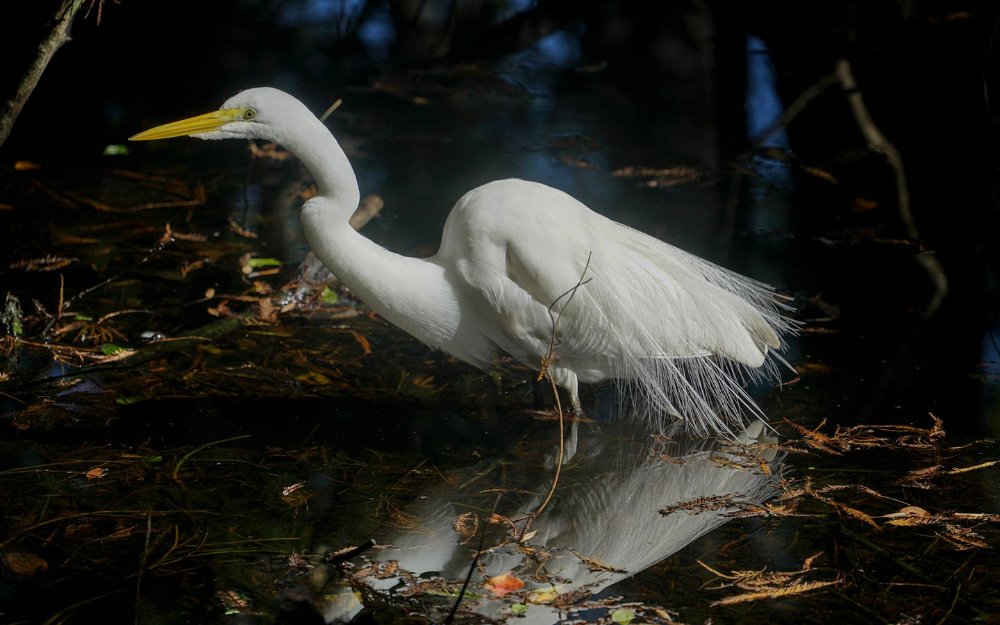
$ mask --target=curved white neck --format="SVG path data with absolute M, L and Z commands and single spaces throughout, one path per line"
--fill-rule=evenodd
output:
M 431 259 L 417 259 L 396 254 L 374 243 L 353 229 L 347 222 L 359 203 L 360 195 L 356 178 L 348 159 L 336 140 L 321 122 L 313 118 L 316 124 L 303 126 L 301 140 L 285 146 L 294 152 L 307 167 L 317 182 L 318 194 L 303 205 L 301 219 L 306 238 L 314 254 L 346 285 L 377 313 L 429 345 L 440 348 L 448 343 L 456 333 L 460 314 L 456 294 L 446 278 L 444 269 Z
M 360 191 L 355 174 L 345 153 L 328 128 L 314 116 L 309 115 L 308 121 L 295 126 L 295 137 L 279 138 L 278 142 L 290 150 L 300 159 L 314 177 L 317 185 L 317 195 L 332 200 L 340 210 L 347 211 L 348 219 L 360 203 Z

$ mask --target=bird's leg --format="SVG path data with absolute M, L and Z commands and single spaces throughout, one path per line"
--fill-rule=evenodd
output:
M 574 388 L 570 390 L 570 400 L 573 413 L 575 417 L 579 417 L 583 415 L 583 411 L 581 401 L 578 393 L 578 389 L 574 387 Z
M 577 375 L 571 370 L 559 367 L 552 367 L 548 370 L 548 374 L 556 385 L 566 390 L 569 396 L 574 416 L 580 416 L 583 414 L 582 405 L 579 396 Z

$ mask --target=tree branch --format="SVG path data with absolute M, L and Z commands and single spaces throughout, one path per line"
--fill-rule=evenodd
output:
M 0 146 L 6 141 L 19 114 L 38 83 L 49 62 L 61 46 L 70 40 L 69 30 L 76 15 L 83 4 L 85 0 L 64 0 L 56 14 L 54 23 L 48 35 L 39 46 L 36 58 L 27 71 L 13 97 L 10 98 L 0 113 Z

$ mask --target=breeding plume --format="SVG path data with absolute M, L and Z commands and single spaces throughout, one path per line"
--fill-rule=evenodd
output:
M 729 433 L 731 425 L 758 411 L 742 384 L 765 371 L 774 372 L 781 335 L 791 329 L 770 287 L 717 266 L 599 214 L 563 192 L 543 184 L 515 179 L 494 181 L 469 191 L 456 202 L 445 224 L 439 251 L 429 258 L 411 258 L 391 252 L 356 232 L 347 222 L 361 198 L 355 174 L 343 150 L 327 128 L 299 100 L 274 88 L 253 88 L 231 97 L 218 111 L 160 126 L 135 135 L 131 140 L 149 140 L 188 135 L 203 139 L 258 139 L 278 143 L 297 156 L 314 176 L 319 193 L 304 203 L 300 219 L 314 254 L 374 311 L 423 342 L 478 367 L 487 367 L 502 352 L 537 370 L 546 361 L 548 375 L 569 394 L 574 410 L 581 411 L 577 384 L 616 379 L 628 396 L 661 424 L 667 419 L 683 419 L 688 430 L 700 433 Z

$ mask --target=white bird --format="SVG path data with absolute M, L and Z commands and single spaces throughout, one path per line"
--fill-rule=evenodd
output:
M 387 250 L 355 231 L 347 222 L 361 198 L 357 181 L 346 155 L 327 127 L 296 98 L 274 88 L 253 88 L 228 99 L 218 111 L 159 126 L 133 136 L 131 141 L 186 136 L 209 139 L 244 138 L 276 142 L 297 156 L 314 176 L 318 193 L 301 208 L 301 223 L 313 253 L 375 312 L 423 342 L 478 367 L 488 367 L 501 352 L 532 368 L 545 367 L 554 382 L 568 392 L 574 411 L 581 412 L 578 384 L 613 379 L 661 425 L 671 418 L 685 419 L 686 430 L 698 433 L 728 433 L 749 414 L 762 416 L 742 385 L 763 372 L 776 373 L 774 351 L 782 347 L 781 335 L 794 329 L 770 287 L 727 270 L 599 214 L 567 194 L 544 184 L 515 179 L 493 181 L 469 191 L 458 200 L 447 218 L 438 252 L 429 258 L 406 257 Z

